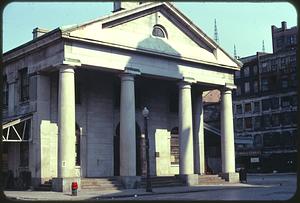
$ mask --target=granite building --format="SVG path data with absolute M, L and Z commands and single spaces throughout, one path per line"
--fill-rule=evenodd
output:
M 144 134 L 142 108 L 147 107 L 149 111 L 150 172 L 152 176 L 162 176 L 179 174 L 186 184 L 198 184 L 198 177 L 205 174 L 203 107 L 202 92 L 218 88 L 221 92 L 222 105 L 220 109 L 221 119 L 221 175 L 226 181 L 238 182 L 238 175 L 235 171 L 235 159 L 232 102 L 231 94 L 234 87 L 234 72 L 240 69 L 241 63 L 228 54 L 170 3 L 158 2 L 125 2 L 115 1 L 113 14 L 79 25 L 63 26 L 50 31 L 43 29 L 34 29 L 32 40 L 3 54 L 3 105 L 3 137 L 4 155 L 7 161 L 6 168 L 16 177 L 25 172 L 29 173 L 33 187 L 52 179 L 52 189 L 58 191 L 70 190 L 71 181 L 77 181 L 80 186 L 82 178 L 116 177 L 127 188 L 135 188 L 144 172 L 143 144 Z

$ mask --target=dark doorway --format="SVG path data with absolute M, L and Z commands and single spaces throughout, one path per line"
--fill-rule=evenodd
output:
M 75 137 L 76 135 L 75 149 L 76 155 L 75 160 L 75 164 L 76 166 L 80 166 L 81 165 L 80 152 L 80 128 L 78 124 L 76 122 L 75 127 Z
M 116 132 L 114 136 L 114 176 L 119 176 L 120 174 L 120 124 L 118 124 L 116 128 Z M 136 122 L 136 174 L 137 176 L 141 176 L 142 172 L 141 150 L 141 144 L 140 146 L 141 140 L 141 131 L 139 126 Z

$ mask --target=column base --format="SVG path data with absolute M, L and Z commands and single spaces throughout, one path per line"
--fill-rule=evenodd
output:
M 224 180 L 231 183 L 237 183 L 241 182 L 239 180 L 239 173 L 233 172 L 229 173 L 220 173 L 219 175 L 222 179 L 226 179 Z
M 78 186 L 78 192 L 81 188 L 81 178 L 79 177 L 69 177 L 67 178 L 53 178 L 52 181 L 52 191 L 61 192 L 71 192 L 72 190 L 71 186 L 72 182 L 77 182 Z
M 187 186 L 191 186 L 198 185 L 199 181 L 198 174 L 183 174 L 181 175 L 175 175 L 178 176 L 181 180 L 185 181 L 184 182 Z
M 141 180 L 141 176 L 120 176 L 116 179 L 121 182 L 122 186 L 126 189 L 135 189 L 139 187 Z

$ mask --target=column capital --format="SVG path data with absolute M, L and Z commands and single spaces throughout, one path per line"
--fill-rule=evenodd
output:
M 122 73 L 118 75 L 121 79 L 121 81 L 134 81 L 134 79 L 135 75 L 130 73 Z
M 135 75 L 141 75 L 141 74 L 140 70 L 135 68 L 125 67 L 124 73 Z
M 180 81 L 177 83 L 177 84 L 180 89 L 191 89 L 191 83 L 186 81 L 182 81 L 184 80 Z
M 59 68 L 58 69 L 60 73 L 74 73 L 75 71 L 74 72 L 75 66 L 65 65 L 61 65 L 57 67 Z
M 229 83 L 225 83 L 225 85 L 221 88 L 221 92 L 230 91 L 231 91 L 237 88 L 237 86 L 233 84 Z

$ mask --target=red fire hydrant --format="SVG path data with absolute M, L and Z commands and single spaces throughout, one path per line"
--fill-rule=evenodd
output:
M 77 182 L 72 182 L 71 189 L 72 187 L 72 196 L 77 196 L 77 192 L 78 186 Z

